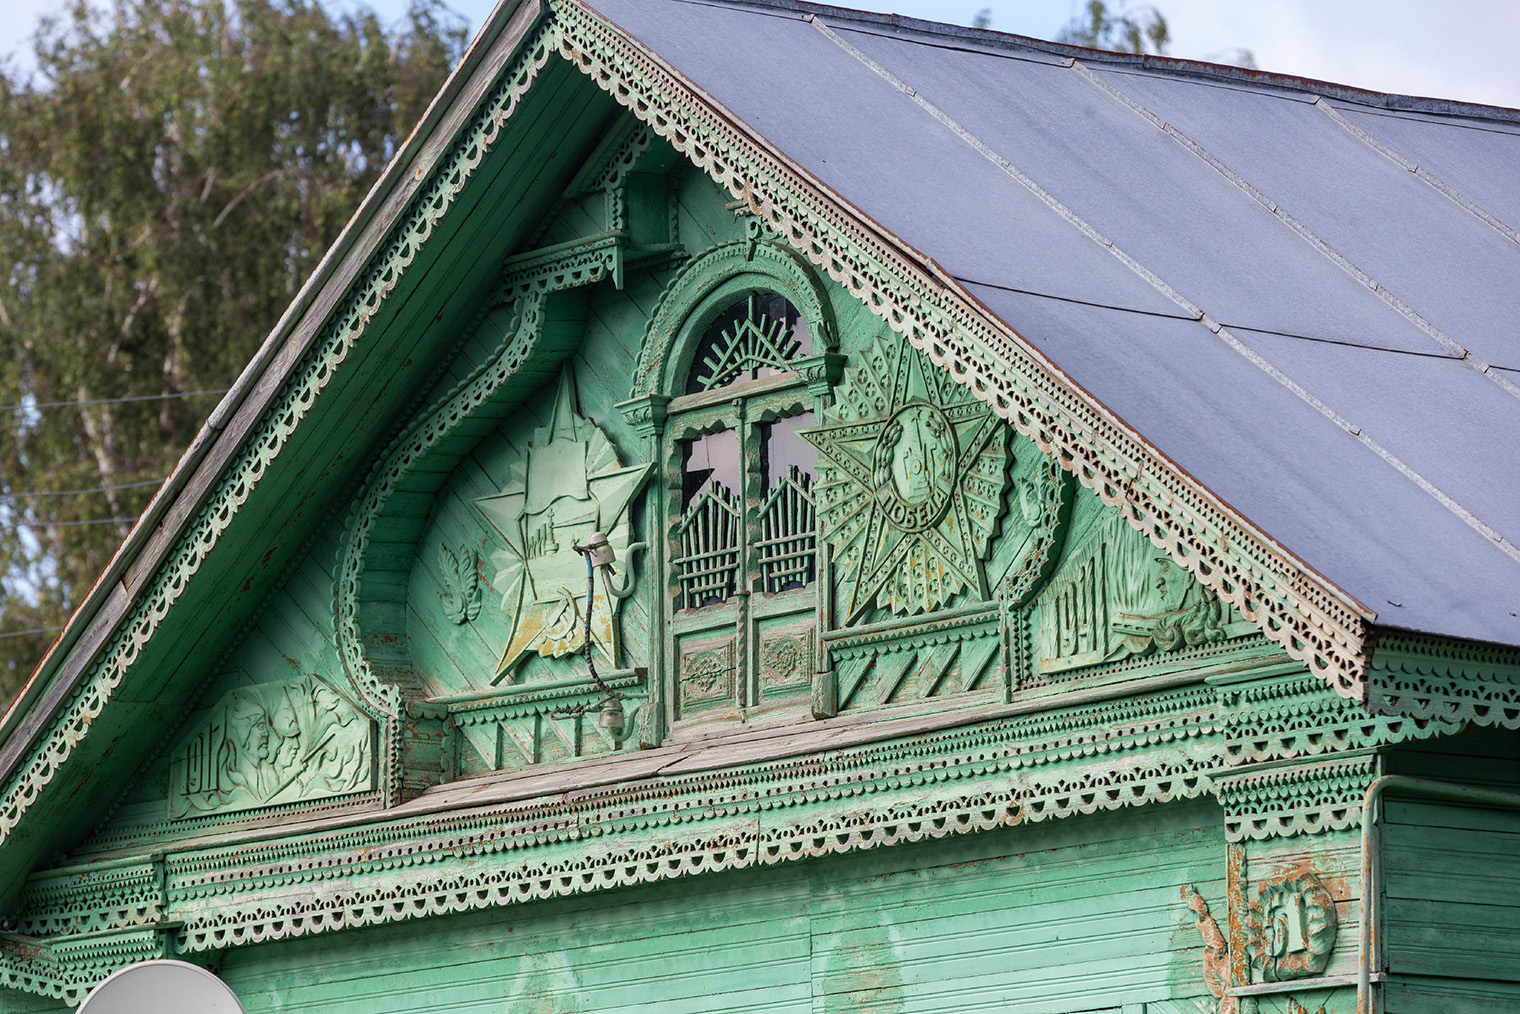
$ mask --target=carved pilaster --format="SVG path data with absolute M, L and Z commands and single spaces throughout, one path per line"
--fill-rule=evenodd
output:
M 657 608 L 651 611 L 651 636 L 649 640 L 649 671 L 656 675 L 647 682 L 649 698 L 647 704 L 638 709 L 635 718 L 635 732 L 639 748 L 656 748 L 664 739 L 668 725 L 666 686 L 667 660 L 666 611 Z M 652 462 L 659 461 L 670 397 L 662 394 L 646 394 L 616 404 L 635 433 L 645 440 L 645 457 Z M 661 491 L 662 483 L 651 484 L 651 491 L 647 496 L 642 538 L 649 543 L 649 575 L 665 575 L 667 552 L 665 498 Z

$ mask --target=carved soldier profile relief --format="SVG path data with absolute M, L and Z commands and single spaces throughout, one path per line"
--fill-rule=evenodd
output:
M 837 405 L 825 414 L 825 423 L 803 434 L 819 450 L 819 515 L 823 533 L 836 551 L 841 616 L 848 624 L 875 606 L 901 615 L 930 611 L 964 588 L 986 595 L 982 564 L 1001 512 L 1010 458 L 1006 428 L 972 394 L 935 368 L 900 337 L 879 338 L 847 372 L 837 391 Z
M 171 818 L 330 798 L 369 788 L 372 781 L 372 722 L 323 681 L 308 674 L 291 683 L 248 686 L 231 691 L 205 713 L 171 755 L 169 806 Z
M 653 464 L 622 466 L 610 441 L 596 425 L 578 414 L 572 374 L 567 366 L 560 376 L 548 425 L 536 429 L 528 446 L 510 465 L 510 477 L 500 492 L 476 499 L 475 504 L 506 542 L 506 549 L 491 553 L 489 562 L 495 573 L 491 583 L 498 593 L 511 630 L 493 682 L 508 676 L 529 652 L 556 658 L 580 649 L 585 641 L 586 563 L 573 547 L 586 542 L 594 531 L 604 532 L 619 560 L 628 561 L 632 529 L 627 506 L 651 473 Z M 626 585 L 594 598 L 591 620 L 591 640 L 616 665 L 616 619 Z

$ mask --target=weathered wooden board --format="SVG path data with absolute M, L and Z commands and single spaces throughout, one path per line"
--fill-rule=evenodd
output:
M 996 1009 L 1025 1014 L 1112 1008 L 1201 995 L 1201 943 L 1179 892 L 1184 883 L 1222 900 L 1223 845 L 1211 806 L 1179 805 L 1060 822 L 755 871 L 715 875 L 690 884 L 634 889 L 574 903 L 542 903 L 504 915 L 462 916 L 231 951 L 220 970 L 252 1014 L 264 1012 L 549 1011 L 943 1011 Z

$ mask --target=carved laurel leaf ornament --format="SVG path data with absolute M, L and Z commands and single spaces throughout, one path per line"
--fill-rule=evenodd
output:
M 457 555 L 445 545 L 439 544 L 439 565 L 443 587 L 440 593 L 440 599 L 450 620 L 457 625 L 477 619 L 482 603 L 482 590 L 479 578 L 477 553 L 467 545 L 461 547 Z

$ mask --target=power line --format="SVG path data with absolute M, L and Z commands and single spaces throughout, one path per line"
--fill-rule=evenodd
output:
M 53 633 L 65 629 L 61 626 L 54 627 L 39 628 L 10 632 L 0 633 L 0 639 L 25 636 L 44 633 Z
M 162 485 L 161 479 L 83 489 L 56 491 L 41 491 L 0 493 L 0 498 L 16 499 L 42 497 L 57 497 L 83 495 Z
M 0 411 L 19 411 L 48 408 L 117 404 L 150 401 L 157 401 L 225 394 L 229 389 L 181 392 L 114 398 L 92 399 L 0 405 Z
M 112 524 L 131 523 L 138 521 L 138 517 L 119 517 L 115 518 L 53 522 L 38 522 L 21 519 L 12 522 L 19 527 L 40 528 L 67 527 L 73 527 Z

